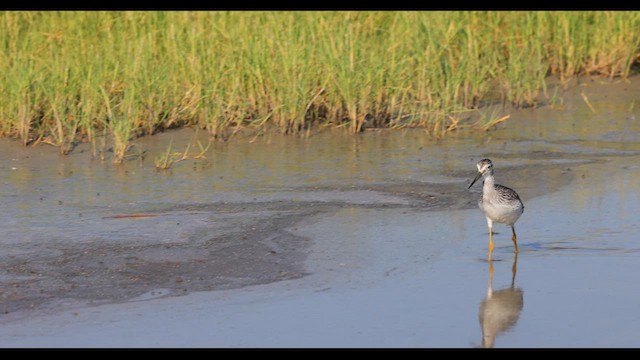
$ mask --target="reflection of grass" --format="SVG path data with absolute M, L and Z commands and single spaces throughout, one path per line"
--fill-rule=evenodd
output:
M 205 148 L 198 140 L 197 144 L 199 148 L 199 153 L 194 154 L 190 154 L 191 143 L 187 144 L 186 148 L 184 152 L 174 152 L 172 148 L 172 140 L 170 140 L 169 144 L 165 152 L 160 156 L 155 159 L 155 165 L 158 170 L 166 170 L 170 168 L 177 162 L 189 159 L 201 159 L 205 158 L 204 154 L 207 152 L 211 144 L 211 140 Z M 194 136 L 194 140 L 197 136 L 197 132 Z
M 582 98 L 588 107 L 591 111 L 591 112 L 595 114 L 596 112 L 592 105 L 591 104 L 587 96 L 584 92 L 581 92 L 580 94 Z
M 96 142 L 97 134 L 105 134 L 114 145 L 114 163 L 122 162 L 133 138 L 165 129 L 190 125 L 204 129 L 213 137 L 225 139 L 246 126 L 261 132 L 274 127 L 285 133 L 306 132 L 313 125 L 342 126 L 357 134 L 365 127 L 423 127 L 439 139 L 459 127 L 459 114 L 477 109 L 490 93 L 497 91 L 504 103 L 519 106 L 535 106 L 542 95 L 547 96 L 545 77 L 554 73 L 564 84 L 576 74 L 588 74 L 626 77 L 638 58 L 640 45 L 640 12 L 579 11 L 575 12 L 294 12 L 164 12 L 18 12 L 0 12 L 0 54 L 0 89 L 4 89 L 0 110 L 0 135 L 19 137 L 24 144 L 44 142 L 59 146 L 61 153 L 68 153 L 78 141 Z
M 171 140 L 164 154 L 161 156 L 155 159 L 155 165 L 157 169 L 169 169 L 175 161 L 173 157 L 176 156 L 172 152 L 172 140 Z
M 474 127 L 478 128 L 484 131 L 486 131 L 500 123 L 509 119 L 511 115 L 509 114 L 499 117 L 496 112 L 494 112 L 487 116 L 487 114 L 482 114 L 480 120 L 474 124 Z

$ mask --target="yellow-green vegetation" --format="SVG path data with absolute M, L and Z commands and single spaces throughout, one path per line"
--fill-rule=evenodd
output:
M 45 142 L 59 146 L 62 153 L 68 153 L 78 141 L 96 142 L 105 133 L 113 147 L 115 163 L 123 160 L 132 138 L 174 127 L 198 126 L 215 137 L 226 138 L 240 128 L 252 128 L 259 132 L 274 129 L 289 133 L 305 132 L 312 126 L 342 126 L 355 133 L 366 127 L 424 127 L 438 138 L 461 125 L 460 120 L 487 100 L 517 106 L 532 106 L 546 93 L 545 78 L 552 74 L 565 81 L 579 74 L 627 77 L 640 52 L 640 12 L 606 12 L 598 11 L 544 12 L 522 11 L 513 12 L 311 11 L 215 11 L 209 12 L 163 11 L 65 12 L 13 11 L 0 13 L 0 90 L 0 135 L 20 138 L 24 143 Z M 486 117 L 487 124 L 501 122 L 502 117 Z
M 154 161 L 157 170 L 166 170 L 170 168 L 177 162 L 189 159 L 205 159 L 205 154 L 208 150 L 211 144 L 210 140 L 205 148 L 200 142 L 196 140 L 197 136 L 197 131 L 192 140 L 187 146 L 184 152 L 172 152 L 172 139 L 170 142 L 165 152 L 158 157 Z M 191 142 L 196 141 L 200 152 L 196 154 L 190 154 Z

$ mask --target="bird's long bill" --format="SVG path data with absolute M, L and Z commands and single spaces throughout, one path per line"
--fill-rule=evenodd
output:
M 474 179 L 468 187 L 469 190 L 475 183 L 478 179 L 482 177 L 482 173 L 478 172 L 478 173 Z

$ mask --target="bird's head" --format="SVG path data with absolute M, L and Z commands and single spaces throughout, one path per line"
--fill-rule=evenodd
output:
M 481 176 L 482 177 L 487 174 L 492 175 L 493 175 L 493 165 L 490 159 L 481 159 L 477 164 L 478 172 L 476 176 L 469 186 L 468 187 L 469 190 Z

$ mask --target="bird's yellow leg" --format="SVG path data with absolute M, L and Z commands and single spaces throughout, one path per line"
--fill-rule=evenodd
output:
M 517 241 L 517 237 L 514 226 L 512 224 L 512 231 L 513 235 L 512 236 L 512 240 L 514 244 L 514 248 L 516 255 L 518 252 Z

